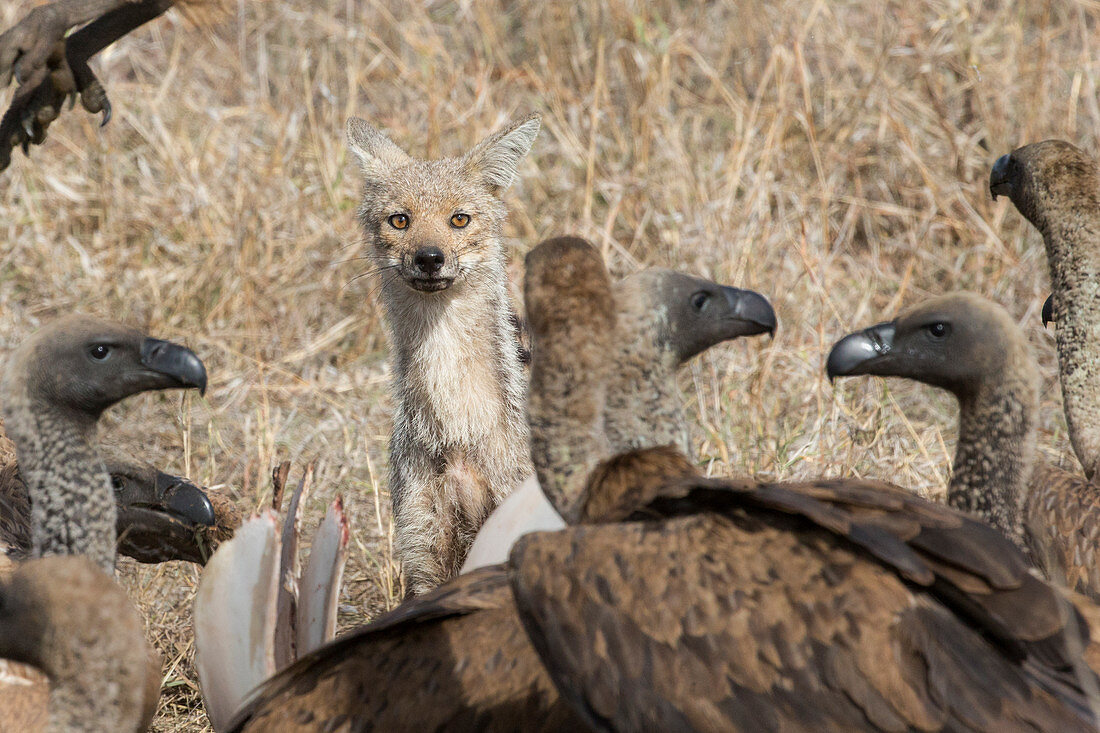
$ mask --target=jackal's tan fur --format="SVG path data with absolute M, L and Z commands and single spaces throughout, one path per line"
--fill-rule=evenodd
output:
M 392 357 L 395 410 L 390 459 L 390 481 L 395 527 L 395 549 L 405 572 L 408 593 L 420 594 L 457 573 L 475 533 L 493 508 L 532 471 L 525 413 L 526 386 L 508 293 L 502 235 L 506 209 L 501 197 L 538 133 L 540 118 L 534 114 L 487 138 L 461 157 L 427 161 L 411 158 L 371 125 L 354 117 L 348 124 L 348 141 L 366 179 L 359 215 L 380 283 Z

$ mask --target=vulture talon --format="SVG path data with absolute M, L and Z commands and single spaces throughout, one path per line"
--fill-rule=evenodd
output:
M 22 127 L 28 138 L 32 138 L 35 136 L 34 125 L 34 116 L 29 111 L 25 111 L 21 118 Z
M 25 156 L 29 157 L 30 142 L 29 138 L 24 138 L 21 143 L 21 148 Z
M 55 99 L 51 102 L 43 105 L 34 116 L 34 120 L 42 129 L 44 135 L 45 129 L 51 123 L 59 117 L 60 113 L 60 107 Z
M 63 112 L 63 100 L 68 96 L 71 111 L 79 98 L 87 112 L 102 115 L 99 126 L 104 128 L 111 120 L 113 112 L 100 83 L 88 66 L 89 59 L 131 31 L 158 17 L 174 4 L 175 0 L 57 0 L 40 5 L 29 12 L 16 26 L 0 33 L 0 90 L 15 80 L 17 88 L 0 125 L 0 138 L 8 138 L 11 142 L 1 146 L 8 153 L 18 145 L 26 147 L 44 141 L 46 127 Z M 21 113 L 25 107 L 40 108 L 42 100 L 47 100 L 51 110 L 47 117 L 32 124 L 22 120 Z M 0 152 L 0 171 L 11 161 Z

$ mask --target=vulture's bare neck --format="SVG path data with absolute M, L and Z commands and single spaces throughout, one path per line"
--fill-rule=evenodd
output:
M 536 361 L 532 368 L 528 418 L 531 430 L 531 455 L 541 488 L 554 507 L 567 523 L 576 522 L 582 506 L 584 482 L 595 467 L 609 452 L 603 428 L 603 412 L 605 387 L 601 379 L 549 365 L 547 355 L 539 355 L 543 362 Z
M 95 428 L 94 420 L 33 401 L 25 395 L 8 393 L 4 398 L 5 428 L 15 444 L 21 474 L 26 484 L 31 503 L 32 557 L 81 554 L 89 557 L 109 573 L 113 572 L 115 555 L 117 511 L 109 477 L 103 467 L 93 443 Z
M 686 453 L 690 452 L 686 422 L 679 390 L 676 383 L 676 372 L 679 365 L 677 357 L 660 337 L 661 328 L 667 328 L 667 316 L 664 308 L 651 308 L 646 311 L 621 313 L 619 320 L 619 342 L 621 347 L 616 355 L 615 369 L 609 374 L 606 392 L 605 429 L 611 454 L 664 445 L 673 445 Z
M 1038 406 L 1037 373 L 1007 373 L 997 384 L 986 385 L 974 394 L 960 398 L 959 434 L 952 477 L 948 487 L 948 504 L 978 516 L 1000 530 L 1022 548 L 1026 547 L 1024 540 L 1023 506 L 1034 463 L 1035 441 L 1035 423 Z
M 1041 228 L 1047 250 L 1055 306 L 1056 339 L 1065 410 L 1072 445 L 1088 477 L 1095 478 L 1100 458 L 1100 329 L 1100 212 L 1073 211 L 1056 218 Z

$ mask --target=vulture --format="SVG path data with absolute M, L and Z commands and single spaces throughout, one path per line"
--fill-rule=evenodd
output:
M 893 321 L 882 323 L 844 337 L 832 348 L 827 361 L 828 377 L 867 375 L 908 378 L 950 391 L 959 403 L 958 442 L 946 500 L 950 506 L 976 515 L 998 529 L 1028 553 L 1048 578 L 1100 602 L 1100 571 L 1095 556 L 1100 525 L 1100 490 L 1081 476 L 1035 460 L 1036 428 L 1040 383 L 1039 366 L 1021 329 L 1002 307 L 974 293 L 955 293 L 927 300 L 904 311 Z
M 220 543 L 230 538 L 243 519 L 231 496 L 221 492 L 204 491 L 185 479 L 161 472 L 150 464 L 129 458 L 120 458 L 117 451 L 104 451 L 104 461 L 114 489 L 118 512 L 117 527 L 119 552 L 142 563 L 156 563 L 174 560 L 182 560 L 204 564 Z
M 135 460 L 117 453 L 104 456 L 104 463 L 111 480 L 117 512 L 116 526 L 119 553 L 144 563 L 156 563 L 174 560 L 182 560 L 204 564 L 219 542 L 229 537 L 240 522 L 239 513 L 227 497 L 207 494 L 188 480 L 161 472 L 150 464 Z M 30 499 L 19 471 L 14 447 L 6 435 L 0 434 L 0 558 L 19 559 L 30 554 Z
M 0 172 L 10 163 L 12 150 L 19 146 L 27 153 L 30 144 L 43 143 L 49 125 L 59 116 L 66 98 L 73 100 L 79 95 L 83 106 L 89 113 L 102 113 L 104 126 L 111 118 L 111 107 L 105 90 L 88 65 L 90 58 L 128 33 L 177 5 L 193 10 L 220 4 L 220 0 L 54 0 L 34 8 L 14 26 L 0 35 L 0 89 L 6 88 L 13 78 L 18 84 L 11 105 L 0 121 Z
M 27 339 L 9 356 L 0 383 L 0 401 L 8 437 L 13 441 L 31 505 L 31 557 L 86 556 L 79 574 L 98 573 L 82 587 L 102 590 L 112 585 L 116 547 L 116 507 L 110 478 L 100 463 L 93 440 L 100 413 L 123 398 L 145 391 L 173 388 L 206 388 L 206 371 L 196 354 L 177 344 L 145 336 L 138 331 L 85 316 L 74 315 L 55 320 Z M 51 731 L 71 729 L 59 722 L 80 718 L 86 722 L 76 729 L 95 727 L 123 712 L 135 721 L 126 728 L 102 724 L 108 730 L 135 730 L 152 712 L 135 717 L 133 695 L 160 682 L 158 673 L 149 684 L 136 687 L 118 669 L 130 664 L 112 657 L 99 659 L 95 643 L 107 621 L 124 615 L 108 604 L 99 622 L 89 626 L 77 616 L 56 615 L 63 622 L 70 617 L 77 622 L 60 641 L 49 631 L 54 620 L 42 604 L 68 605 L 63 592 L 53 595 L 36 592 L 37 582 L 25 582 L 39 565 L 19 565 L 0 605 L 5 629 L 26 631 L 0 642 L 14 650 L 5 659 L 35 665 L 49 680 L 48 711 Z M 4 718 L 27 707 L 14 701 L 29 696 L 41 701 L 43 680 L 32 669 L 8 666 L 0 696 L 7 703 L 0 707 L 0 730 L 23 730 Z M 55 663 L 58 654 L 68 658 L 68 667 L 88 664 L 97 686 L 82 691 L 76 687 L 89 676 L 79 670 L 60 668 Z M 136 647 L 132 639 L 124 644 L 130 652 Z M 156 706 L 154 694 L 145 701 Z
M 990 190 L 993 196 L 1007 195 L 1019 211 L 1042 234 L 1049 264 L 1052 289 L 1050 317 L 1057 323 L 1056 341 L 1065 409 L 1072 445 L 1088 479 L 1094 479 L 1100 457 L 1100 390 L 1096 386 L 1100 381 L 1093 375 L 1100 367 L 1093 344 L 1100 344 L 1100 309 L 1093 292 L 1100 279 L 1100 166 L 1095 159 L 1066 141 L 1048 140 L 1022 147 L 996 160 L 990 175 Z
M 696 355 L 721 342 L 745 336 L 775 333 L 776 315 L 767 299 L 754 291 L 733 288 L 671 270 L 649 269 L 631 275 L 612 285 L 619 337 L 612 357 L 614 366 L 606 387 L 604 429 L 608 442 L 608 455 L 635 448 L 674 444 L 690 455 L 687 425 L 675 379 L 676 371 Z M 515 538 L 532 530 L 560 529 L 565 523 L 544 496 L 535 477 L 531 476 L 496 508 L 476 535 L 461 572 L 504 561 Z
M 1096 303 L 1095 288 L 1100 278 L 1100 167 L 1092 157 L 1065 141 L 1050 140 L 1022 147 L 996 161 L 989 177 L 992 196 L 1007 195 L 1024 217 L 1041 233 L 1047 254 L 1053 293 L 1043 307 L 1043 322 L 1056 321 L 1056 342 L 1064 406 L 1071 442 L 1088 482 L 1061 470 L 1048 478 L 1052 493 L 1047 510 L 1059 540 L 1042 548 L 1050 564 L 1067 568 L 1066 584 L 1095 597 L 1100 593 L 1100 571 L 1095 553 L 1100 541 L 1100 490 L 1096 470 L 1100 455 L 1100 382 L 1094 375 L 1100 367 L 1095 344 L 1100 343 L 1100 305 Z
M 994 528 L 948 507 L 935 505 L 889 484 L 854 480 L 772 483 L 707 479 L 673 446 L 638 449 L 601 461 L 606 383 L 614 366 L 604 356 L 617 333 L 609 281 L 597 252 L 573 240 L 553 240 L 528 254 L 525 292 L 534 340 L 530 413 L 533 461 L 547 496 L 577 525 L 520 537 L 506 563 L 468 573 L 307 655 L 261 686 L 241 710 L 229 731 L 274 731 L 398 729 L 525 730 L 595 729 L 600 730 L 1086 730 L 1096 722 L 1088 694 L 1099 681 L 1081 656 L 1090 631 L 1080 612 L 1058 590 L 1032 575 L 1023 555 Z
M 170 342 L 146 337 L 136 331 L 85 316 L 69 316 L 53 321 L 24 342 L 10 355 L 0 386 L 0 402 L 7 434 L 15 447 L 19 468 L 31 505 L 31 555 L 89 554 L 109 572 L 114 568 L 117 511 L 111 482 L 105 473 L 93 440 L 98 417 L 105 409 L 129 395 L 155 389 L 194 387 L 205 390 L 206 376 L 202 363 L 191 351 Z
M 757 292 L 726 286 L 666 269 L 647 269 L 629 276 L 611 286 L 616 307 L 618 336 L 613 368 L 607 387 L 605 413 L 605 429 L 612 454 L 643 447 L 675 445 L 687 454 L 691 452 L 687 427 L 675 378 L 677 370 L 697 355 L 721 342 L 747 336 L 774 334 L 777 323 L 776 314 L 767 299 Z
M 0 658 L 12 660 L 40 671 L 49 684 L 8 684 L 0 677 L 0 730 L 29 733 L 41 731 L 115 731 L 129 733 L 147 730 L 156 710 L 161 678 L 161 662 L 144 637 L 144 622 L 119 585 L 90 559 L 80 556 L 52 556 L 22 562 L 10 577 L 0 580 Z

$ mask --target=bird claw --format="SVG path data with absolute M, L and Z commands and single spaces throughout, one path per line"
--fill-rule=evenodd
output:
M 78 96 L 75 90 L 69 92 L 67 96 L 68 104 L 68 109 L 71 111 L 75 106 Z
M 102 120 L 100 124 L 100 128 L 105 127 L 110 121 L 112 117 L 112 107 L 108 99 L 104 95 L 103 101 Z
M 35 134 L 34 129 L 34 115 L 27 109 L 21 117 L 22 128 L 25 131 L 28 138 L 33 138 Z

